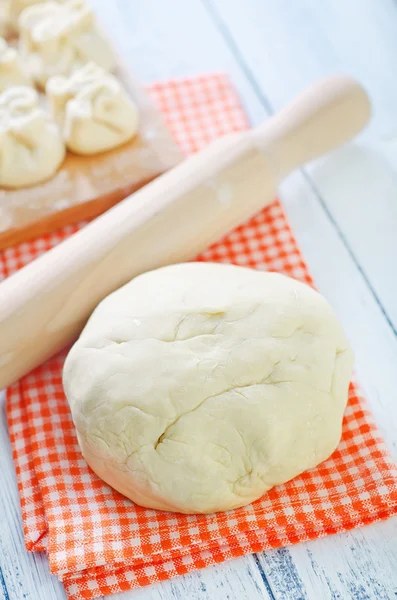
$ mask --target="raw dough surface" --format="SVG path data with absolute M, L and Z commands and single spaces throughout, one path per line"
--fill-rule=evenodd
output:
M 93 61 L 106 70 L 113 69 L 115 62 L 114 54 L 110 45 L 98 27 L 92 9 L 82 0 L 67 0 L 61 4 L 53 1 L 39 3 L 27 8 L 21 13 L 18 21 L 20 34 L 19 44 L 21 53 L 24 58 L 35 81 L 45 88 L 46 81 L 52 76 L 59 75 L 68 75 L 85 65 L 88 61 Z
M 152 508 L 188 513 L 207 513 L 235 508 L 256 500 L 272 487 L 285 482 L 329 457 L 338 444 L 352 370 L 352 352 L 334 313 L 323 297 L 308 286 L 279 274 L 261 272 L 236 266 L 206 263 L 188 263 L 163 268 L 140 276 L 109 296 L 98 306 L 67 358 L 64 369 L 64 385 L 84 457 L 95 472 L 105 481 L 138 504 Z
M 18 32 L 18 18 L 21 12 L 27 7 L 42 1 L 44 0 L 1 0 L 0 5 L 0 21 L 1 35 L 5 36 L 9 36 Z
M 10 47 L 4 39 L 0 37 L 0 93 L 13 86 L 31 85 L 31 80 L 24 68 L 18 52 L 14 48 Z
M 43 0 L 2 0 L 4 14 L 6 15 L 11 31 L 11 32 L 18 33 L 18 19 L 21 13 L 24 9 L 36 4 L 43 2 Z
M 137 133 L 139 121 L 137 107 L 127 94 L 118 80 L 97 65 L 91 62 L 75 72 L 69 77 L 60 76 L 51 78 L 47 83 L 46 90 L 54 119 L 59 122 L 67 148 L 78 154 L 91 155 L 118 147 L 132 138 Z
M 0 95 L 0 187 L 17 188 L 34 185 L 51 177 L 57 170 L 65 157 L 65 147 L 58 126 L 40 106 L 38 94 L 32 87 L 11 87 Z

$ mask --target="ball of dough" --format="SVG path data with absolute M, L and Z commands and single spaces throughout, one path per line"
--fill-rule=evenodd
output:
M 127 94 L 118 80 L 94 63 L 89 63 L 82 68 L 76 71 L 69 77 L 60 76 L 51 78 L 47 83 L 46 90 L 53 116 L 62 129 L 64 139 L 68 149 L 78 154 L 90 155 L 112 149 L 119 146 L 134 137 L 137 133 L 139 121 L 137 107 Z
M 13 87 L 0 94 L 0 186 L 10 188 L 17 188 L 34 185 L 51 177 L 57 170 L 65 157 L 65 147 L 58 127 L 40 106 L 38 94 L 32 87 Z
M 262 272 L 230 265 L 205 263 L 188 263 L 164 268 L 139 276 L 100 303 L 67 358 L 64 369 L 64 386 L 71 409 L 83 455 L 94 471 L 105 481 L 138 504 L 151 508 L 187 513 L 209 513 L 243 506 L 259 498 L 272 487 L 287 481 L 328 458 L 338 445 L 352 370 L 352 352 L 334 312 L 322 296 L 308 286 L 279 274 Z
M 0 36 L 0 93 L 13 86 L 21 86 L 30 85 L 31 83 L 30 77 L 24 68 L 18 52 L 13 48 L 8 46 L 7 42 L 2 38 Z
M 61 4 L 53 1 L 40 3 L 27 8 L 20 14 L 19 21 L 20 38 L 19 43 L 20 50 L 36 83 L 44 87 L 49 78 L 56 75 L 68 75 L 92 60 L 106 70 L 113 69 L 115 62 L 114 53 L 108 42 L 98 27 L 92 9 L 88 7 L 84 0 L 67 0 Z

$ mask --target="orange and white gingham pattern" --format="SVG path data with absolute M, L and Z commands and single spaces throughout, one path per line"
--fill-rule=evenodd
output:
M 35 370 L 9 389 L 7 396 L 7 413 L 20 494 L 26 547 L 32 551 L 46 550 L 52 571 L 62 580 L 71 600 L 87 599 L 149 584 L 248 553 L 295 543 L 342 531 L 386 518 L 397 512 L 397 472 L 363 399 L 353 383 L 350 388 L 349 401 L 344 421 L 342 441 L 333 456 L 318 467 L 271 491 L 252 505 L 226 513 L 211 515 L 180 515 L 143 509 L 134 505 L 101 481 L 88 467 L 80 454 L 68 406 L 62 390 L 61 372 L 65 351 Z M 217 136 L 247 127 L 247 121 L 228 79 L 223 74 L 152 85 L 148 90 L 164 114 L 177 140 L 187 153 L 196 151 Z M 308 283 L 312 283 L 279 201 L 275 202 L 251 220 L 202 254 L 200 260 L 232 262 L 257 268 L 280 271 Z M 78 229 L 79 225 L 5 251 L 0 256 L 0 279 L 7 276 Z

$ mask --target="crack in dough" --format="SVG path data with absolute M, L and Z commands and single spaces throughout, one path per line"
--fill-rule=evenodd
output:
M 200 401 L 195 407 L 188 411 L 182 413 L 178 416 L 168 425 L 155 443 L 154 447 L 156 450 L 158 446 L 165 439 L 170 428 L 177 424 L 182 418 L 192 413 L 201 408 L 206 401 L 210 400 L 219 396 L 222 396 L 231 392 L 235 392 L 239 393 L 239 390 L 263 384 L 271 377 L 272 372 L 270 374 L 264 377 L 259 381 L 255 382 L 242 386 L 233 386 L 215 394 L 207 397 Z M 272 371 L 273 371 L 274 367 L 279 364 L 280 360 L 274 364 Z

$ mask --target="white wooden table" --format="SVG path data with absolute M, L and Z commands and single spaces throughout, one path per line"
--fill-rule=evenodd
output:
M 283 105 L 310 82 L 330 72 L 341 71 L 356 75 L 366 86 L 374 103 L 373 123 L 358 141 L 291 177 L 280 193 L 297 237 L 321 291 L 335 307 L 356 352 L 356 371 L 392 453 L 397 460 L 397 404 L 396 400 L 397 334 L 397 0 L 143 0 L 93 0 L 102 20 L 136 74 L 143 82 L 211 71 L 228 71 L 237 87 L 252 123 L 256 124 Z M 397 519 L 345 534 L 241 559 L 158 585 L 117 596 L 126 600 L 386 600 L 397 598 Z M 50 575 L 45 557 L 26 554 L 23 544 L 16 487 L 3 409 L 0 433 L 0 600 L 56 600 L 66 598 L 62 586 Z

